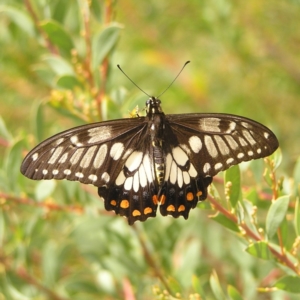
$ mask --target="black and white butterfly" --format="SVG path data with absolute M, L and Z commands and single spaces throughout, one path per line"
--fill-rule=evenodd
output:
M 227 114 L 164 114 L 161 107 L 161 101 L 155 97 L 151 97 L 146 103 L 146 117 L 127 118 L 84 125 L 60 133 L 44 141 L 28 153 L 21 166 L 21 172 L 30 179 L 38 180 L 49 179 L 65 179 L 95 185 L 98 189 L 99 196 L 104 199 L 105 209 L 128 218 L 128 223 L 133 224 L 136 220 L 143 221 L 150 217 L 155 217 L 159 205 L 162 216 L 171 215 L 176 218 L 182 216 L 187 219 L 191 208 L 195 207 L 197 202 L 207 198 L 207 187 L 211 184 L 213 176 L 222 171 L 242 162 L 269 156 L 278 148 L 278 140 L 271 130 L 255 121 L 239 116 Z

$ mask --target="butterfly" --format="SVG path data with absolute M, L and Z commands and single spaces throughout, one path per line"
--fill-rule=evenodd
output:
M 146 103 L 146 116 L 138 116 L 134 118 L 126 118 L 89 124 L 73 128 L 53 136 L 41 143 L 28 153 L 21 166 L 21 172 L 27 177 L 34 180 L 57 179 L 65 179 L 93 185 L 97 187 L 99 196 L 104 199 L 105 209 L 127 218 L 130 225 L 137 221 L 144 221 L 150 217 L 155 217 L 158 206 L 163 216 L 170 215 L 176 218 L 182 216 L 187 219 L 190 211 L 198 202 L 207 199 L 207 189 L 216 174 L 244 161 L 266 157 L 273 153 L 278 147 L 279 143 L 273 132 L 263 125 L 248 118 L 229 114 L 206 113 L 174 114 L 164 114 L 161 105 L 161 101 L 156 97 L 150 97 Z

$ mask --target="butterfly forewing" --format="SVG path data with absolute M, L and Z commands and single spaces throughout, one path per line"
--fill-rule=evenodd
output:
M 166 117 L 175 133 L 179 144 L 185 151 L 189 157 L 191 162 L 196 166 L 196 171 L 205 176 L 213 176 L 222 171 L 227 169 L 231 166 L 242 162 L 265 157 L 273 153 L 278 147 L 278 142 L 276 136 L 266 127 L 261 124 L 250 119 L 228 114 L 185 114 L 183 115 L 167 115 Z
M 116 169 L 121 164 L 115 163 L 124 158 L 126 153 L 134 150 L 127 145 L 130 144 L 135 148 L 133 136 L 137 137 L 142 134 L 142 131 L 145 126 L 144 118 L 138 119 L 128 119 L 104 122 L 80 126 L 53 136 L 40 144 L 27 154 L 21 166 L 21 172 L 26 176 L 32 179 L 38 180 L 43 179 L 64 179 L 80 181 L 84 183 L 90 183 L 99 186 L 108 182 L 106 174 L 113 176 L 112 171 Z

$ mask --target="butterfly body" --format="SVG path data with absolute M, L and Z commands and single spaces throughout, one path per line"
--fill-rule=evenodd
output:
M 161 100 L 152 96 L 146 103 L 147 116 L 143 117 L 128 118 L 84 125 L 66 131 L 56 135 L 43 142 L 27 154 L 21 166 L 21 172 L 26 176 L 34 180 L 49 179 L 60 179 L 75 180 L 87 184 L 92 184 L 98 187 L 98 193 L 104 200 L 105 208 L 128 218 L 129 225 L 138 220 L 143 221 L 150 217 L 154 217 L 159 204 L 161 214 L 176 217 L 182 216 L 187 219 L 190 209 L 195 207 L 200 200 L 207 199 L 207 188 L 216 174 L 238 163 L 267 156 L 274 152 L 278 146 L 277 138 L 268 128 L 252 120 L 242 117 L 226 114 L 190 114 L 164 115 L 161 106 Z

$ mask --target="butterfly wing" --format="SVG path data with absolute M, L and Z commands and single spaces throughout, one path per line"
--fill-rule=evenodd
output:
M 225 114 L 183 114 L 181 115 L 166 115 L 167 120 L 165 132 L 165 144 L 167 145 L 165 167 L 166 170 L 164 183 L 159 193 L 159 197 L 163 200 L 160 209 L 162 215 L 170 215 L 177 217 L 181 215 L 187 218 L 191 208 L 194 208 L 199 200 L 204 200 L 207 196 L 207 187 L 212 181 L 212 177 L 221 171 L 225 170 L 232 166 L 244 161 L 265 157 L 273 153 L 278 147 L 278 141 L 273 132 L 261 124 L 249 119 L 233 115 Z
M 41 143 L 27 154 L 21 166 L 21 173 L 34 180 L 51 179 L 67 179 L 97 186 L 100 197 L 104 198 L 105 208 L 127 217 L 130 224 L 137 220 L 144 220 L 151 216 L 156 216 L 157 203 L 152 201 L 157 194 L 153 169 L 152 158 L 149 154 L 147 128 L 148 124 L 144 117 L 124 119 L 90 124 L 71 129 L 58 134 Z

